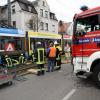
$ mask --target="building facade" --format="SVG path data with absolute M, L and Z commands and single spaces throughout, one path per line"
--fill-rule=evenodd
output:
M 36 32 L 36 31 L 40 32 L 53 33 L 58 33 L 58 21 L 54 13 L 51 12 L 48 4 L 46 1 L 47 0 L 37 0 L 33 2 L 32 2 L 25 0 L 13 0 L 11 3 L 11 23 L 13 27 L 26 31 L 27 30 L 31 30 Z M 2 18 L 3 18 L 2 20 L 6 25 L 7 23 L 8 16 L 7 5 L 6 5 L 2 7 L 0 7 L 1 8 Z
M 24 31 L 28 30 L 32 30 L 32 26 L 31 28 L 29 24 L 31 18 L 35 16 L 36 17 L 37 17 L 37 13 L 34 7 L 31 2 L 29 2 L 25 0 L 15 0 L 11 2 L 11 23 L 14 28 L 19 28 L 17 29 L 26 30 Z M 6 19 L 5 22 L 6 25 L 7 23 L 8 13 L 7 9 L 8 11 L 7 6 L 6 4 L 5 6 L 3 6 L 1 10 L 2 14 L 2 18 Z
M 38 14 L 39 23 L 38 21 L 39 25 L 38 26 L 38 28 L 39 26 L 38 31 L 43 32 L 56 33 L 58 33 L 58 21 L 54 13 L 51 12 L 48 4 L 46 0 L 37 0 L 33 2 L 33 4 Z

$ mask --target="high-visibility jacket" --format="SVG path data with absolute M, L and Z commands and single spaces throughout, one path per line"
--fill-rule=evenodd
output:
M 61 60 L 61 56 L 60 51 L 61 53 L 62 49 L 60 46 L 57 46 L 56 49 L 57 50 L 56 55 L 56 60 Z
M 19 58 L 19 63 L 22 64 L 23 64 L 25 60 L 24 56 L 21 55 Z
M 59 46 L 55 47 L 58 48 L 61 53 L 62 50 L 63 49 Z
M 36 48 L 38 49 L 34 52 L 34 56 L 36 59 L 36 64 L 44 64 L 45 63 L 44 58 L 45 58 L 44 55 L 45 57 L 45 52 L 44 48 Z
M 7 67 L 13 67 L 12 61 L 10 57 L 9 57 L 5 59 L 7 63 Z
M 56 57 L 56 48 L 54 47 L 50 47 L 49 56 L 50 57 Z

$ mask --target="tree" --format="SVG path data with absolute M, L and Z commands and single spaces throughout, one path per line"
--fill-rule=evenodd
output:
M 33 30 L 35 33 L 37 30 L 37 33 L 40 27 L 40 21 L 41 21 L 39 17 L 38 19 L 38 15 L 34 15 L 33 17 L 32 15 L 32 18 L 28 20 L 27 26 L 28 24 L 29 29 Z

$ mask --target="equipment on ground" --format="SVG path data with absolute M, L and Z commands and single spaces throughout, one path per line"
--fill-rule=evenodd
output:
M 0 68 L 0 85 L 2 85 L 8 83 L 10 86 L 12 84 L 13 80 L 13 75 L 8 74 L 8 70 L 1 67 Z
M 43 70 L 35 68 L 33 69 L 29 69 L 28 71 L 29 73 L 38 75 L 38 76 L 46 74 L 45 73 L 45 69 L 41 69 Z

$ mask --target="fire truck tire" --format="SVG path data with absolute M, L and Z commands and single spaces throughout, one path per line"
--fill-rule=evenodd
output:
M 9 80 L 8 85 L 12 85 L 13 83 L 14 82 L 10 81 Z
M 96 65 L 96 66 L 93 71 L 93 79 L 95 83 L 96 83 L 99 88 L 100 88 L 100 64 Z

